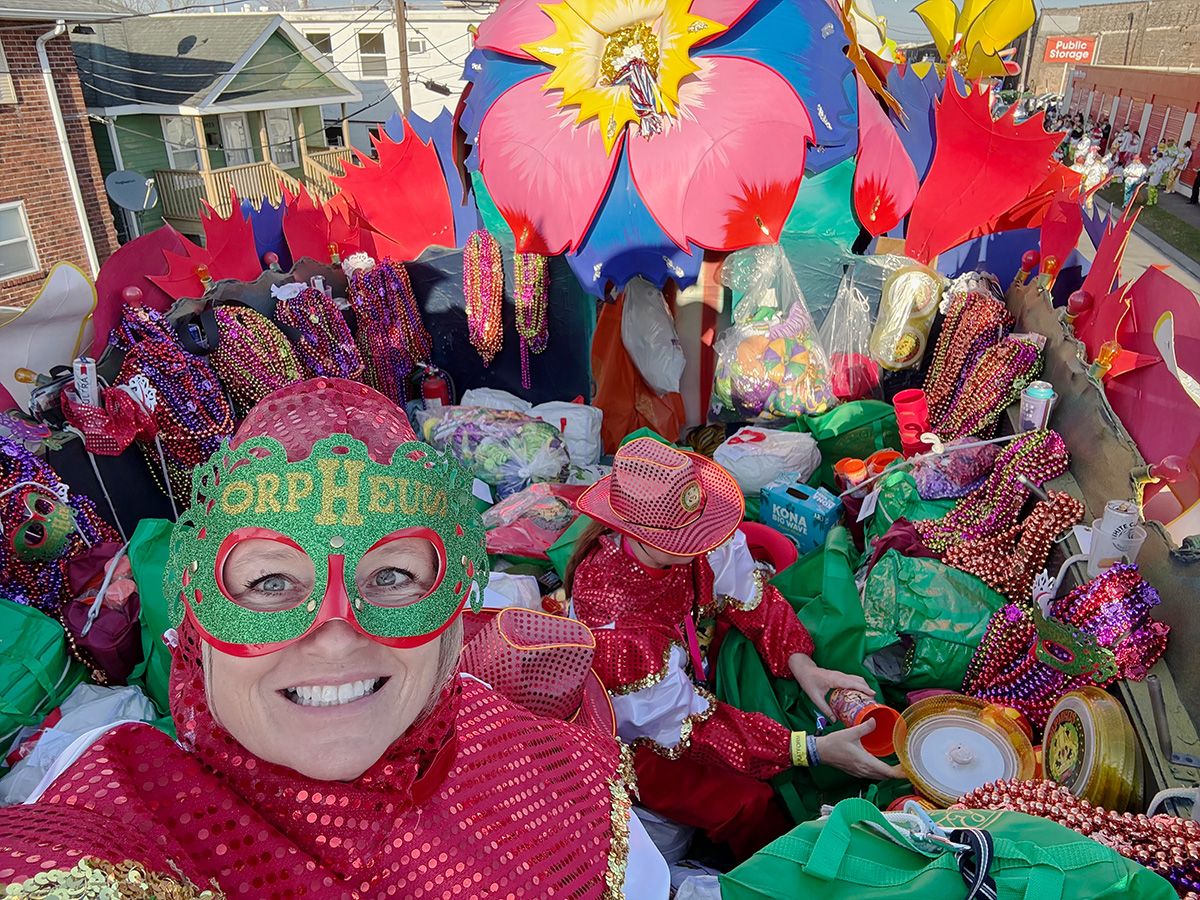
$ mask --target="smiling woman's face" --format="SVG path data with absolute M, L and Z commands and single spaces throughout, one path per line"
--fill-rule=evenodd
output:
M 333 620 L 288 647 L 262 656 L 243 659 L 206 646 L 209 704 L 217 721 L 252 754 L 318 780 L 353 780 L 365 772 L 408 729 L 440 688 L 440 643 L 460 637 L 456 628 L 416 648 L 394 649 L 370 639 L 342 620 Z M 240 542 L 224 562 L 223 579 L 238 604 L 265 612 L 290 608 L 309 599 L 316 579 L 312 561 L 296 547 L 269 540 L 253 539 Z M 432 544 L 420 538 L 404 538 L 380 545 L 363 556 L 354 573 L 359 597 L 381 606 L 403 606 L 418 601 L 432 589 L 438 577 L 438 556 Z

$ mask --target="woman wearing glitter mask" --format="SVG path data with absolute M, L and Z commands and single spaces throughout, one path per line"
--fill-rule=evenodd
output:
M 860 744 L 874 722 L 816 737 L 792 730 L 762 714 L 746 712 L 717 701 L 707 689 L 710 665 L 702 639 L 720 622 L 747 635 L 773 676 L 794 679 L 820 712 L 831 718 L 826 696 L 835 687 L 871 693 L 862 677 L 821 668 L 812 660 L 813 641 L 789 604 L 759 571 L 739 531 L 745 504 L 736 482 L 723 468 L 705 457 L 671 448 L 649 437 L 626 444 L 615 456 L 612 473 L 582 495 L 577 506 L 596 523 L 580 537 L 566 574 L 574 614 L 597 636 L 596 670 L 612 695 L 620 736 L 635 747 L 640 804 L 673 822 L 702 829 L 715 842 L 727 844 L 736 858 L 744 858 L 792 826 L 768 780 L 791 767 L 827 764 L 862 778 L 899 777 L 900 771 L 872 756 Z
M 197 472 L 191 507 L 175 525 L 164 583 L 172 617 L 171 707 L 179 743 L 144 724 L 118 724 L 60 762 L 32 804 L 0 811 L 0 885 L 25 885 L 19 897 L 313 897 L 320 898 L 621 897 L 665 897 L 667 868 L 629 812 L 629 767 L 619 743 L 599 731 L 535 716 L 456 669 L 463 635 L 460 612 L 486 585 L 488 571 L 481 523 L 471 495 L 471 480 L 454 460 L 417 441 L 404 414 L 378 392 L 349 381 L 317 378 L 271 394 L 251 412 L 229 445 Z

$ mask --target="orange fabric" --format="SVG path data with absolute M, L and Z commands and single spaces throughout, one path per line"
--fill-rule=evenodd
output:
M 621 319 L 625 295 L 621 295 L 614 304 L 602 304 L 592 345 L 592 368 L 596 389 L 593 404 L 604 412 L 602 435 L 606 453 L 614 453 L 625 436 L 642 427 L 647 427 L 673 441 L 681 434 L 686 419 L 682 396 L 676 392 L 660 397 L 645 383 L 625 348 L 621 336 Z

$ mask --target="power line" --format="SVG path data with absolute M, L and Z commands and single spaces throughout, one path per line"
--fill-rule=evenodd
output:
M 81 75 L 86 74 L 93 78 L 112 84 L 116 84 L 137 88 L 146 88 L 156 93 L 171 94 L 187 98 L 195 96 L 200 91 L 188 91 L 156 86 L 150 87 L 138 82 L 131 82 L 93 71 L 85 73 L 81 71 Z M 81 77 L 81 83 L 92 90 L 112 98 L 133 103 L 142 103 L 147 102 L 136 96 L 129 96 L 101 88 L 93 82 Z M 319 83 L 327 77 L 324 72 L 302 84 L 294 86 L 289 90 L 300 90 Z M 435 49 L 452 64 L 461 68 L 462 63 L 451 60 L 439 49 L 461 39 L 456 37 L 440 45 L 433 45 L 428 49 Z M 423 75 L 442 67 L 440 63 L 433 66 L 411 71 L 410 75 Z M 264 77 L 265 82 L 288 77 L 291 73 L 287 71 Z M 239 75 L 251 67 L 244 67 L 237 71 Z M 350 38 L 336 46 L 340 47 L 350 42 Z M 276 64 L 282 60 L 273 60 L 270 64 Z M 258 89 L 263 90 L 260 83 Z
M 235 70 L 231 68 L 213 72 L 169 73 L 124 65 L 110 60 L 87 56 L 76 61 L 85 61 L 143 75 L 189 78 L 197 78 L 204 77 L 219 78 Z M 360 23 L 370 13 L 380 10 L 386 0 L 377 0 L 372 6 L 368 7 L 354 19 L 344 24 L 329 36 L 337 34 Z M 241 68 L 239 72 L 253 71 L 278 64 L 288 59 L 304 55 L 302 50 L 296 50 L 287 55 L 252 66 L 248 65 Z M 351 37 L 331 47 L 331 50 L 343 47 L 362 32 L 356 31 Z M 107 77 L 100 73 L 95 73 L 100 77 Z
M 127 15 L 115 16 L 103 19 L 93 19 L 77 24 L 90 25 L 107 24 L 160 15 L 165 14 L 159 11 L 147 12 L 138 12 L 132 11 Z M 197 4 L 179 7 L 166 14 L 186 12 L 190 10 L 209 10 L 214 7 L 226 7 L 240 5 L 248 0 L 217 0 L 217 2 L 205 2 Z M 44 22 L 36 22 L 20 25 L 0 26 L 0 32 L 15 31 L 44 28 Z M 57 17 L 48 14 L 46 21 L 54 21 L 60 17 L 65 21 L 75 21 L 70 15 Z

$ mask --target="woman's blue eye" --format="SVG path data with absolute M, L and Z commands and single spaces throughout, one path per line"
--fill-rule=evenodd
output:
M 288 589 L 290 583 L 289 579 L 282 575 L 270 575 L 263 578 L 254 583 L 253 588 L 260 591 L 270 593 L 275 593 L 282 592 Z
M 394 587 L 403 584 L 404 582 L 413 580 L 410 572 L 396 568 L 386 568 L 377 572 L 374 578 L 374 585 L 378 587 Z

